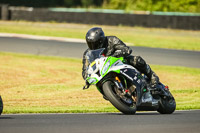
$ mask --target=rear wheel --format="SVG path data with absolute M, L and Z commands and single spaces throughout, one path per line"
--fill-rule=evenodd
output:
M 157 111 L 162 114 L 170 114 L 174 112 L 176 108 L 176 103 L 174 98 L 170 92 L 167 92 L 172 96 L 170 97 L 162 97 L 160 103 L 159 107 Z
M 126 100 L 122 99 L 117 93 L 116 91 L 117 87 L 110 81 L 108 81 L 104 83 L 103 86 L 103 91 L 105 95 L 114 107 L 115 107 L 120 111 L 125 114 L 135 114 L 136 110 L 136 105 L 134 101 L 133 103 L 133 100 L 129 98 L 127 98 L 129 101 L 132 100 L 132 102 L 126 102 Z

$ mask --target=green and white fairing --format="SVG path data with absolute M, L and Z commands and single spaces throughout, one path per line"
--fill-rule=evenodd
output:
M 123 57 L 118 58 L 114 57 L 111 56 L 107 57 L 102 56 L 102 52 L 104 51 L 103 47 L 102 49 L 93 50 L 89 51 L 86 55 L 87 60 L 89 64 L 89 66 L 87 71 L 88 76 L 87 80 L 89 83 L 90 84 L 96 84 L 106 75 L 110 72 L 113 72 L 120 73 L 120 69 L 129 68 L 134 69 L 136 69 L 132 67 L 132 66 L 124 64 L 123 61 L 124 60 Z

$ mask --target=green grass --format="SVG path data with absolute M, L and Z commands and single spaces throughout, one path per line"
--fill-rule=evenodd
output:
M 76 113 L 99 112 L 118 112 L 110 103 L 102 98 L 102 96 L 94 86 L 87 90 L 82 90 L 84 83 L 82 78 L 81 73 L 82 64 L 80 59 L 63 58 L 59 57 L 43 56 L 39 56 L 22 54 L 6 53 L 0 52 L 0 95 L 2 96 L 4 103 L 4 113 Z M 200 109 L 200 83 L 199 79 L 200 75 L 200 69 L 181 67 L 164 66 L 152 65 L 153 70 L 159 75 L 161 82 L 162 82 L 168 85 L 177 102 L 177 109 Z
M 105 32 L 106 36 L 113 35 L 114 35 L 118 37 L 124 42 L 128 43 L 129 45 L 140 46 L 150 47 L 163 48 L 177 49 L 192 50 L 200 51 L 200 31 L 180 30 L 169 29 L 157 28 L 143 28 L 139 27 L 117 26 L 104 26 L 96 25 L 74 24 L 67 23 L 43 22 L 35 22 L 13 21 L 0 21 L 0 32 L 3 33 L 9 33 L 28 34 L 32 35 L 51 36 L 58 37 L 77 38 L 84 39 L 85 37 L 86 32 L 91 28 L 95 26 L 97 26 L 102 27 Z

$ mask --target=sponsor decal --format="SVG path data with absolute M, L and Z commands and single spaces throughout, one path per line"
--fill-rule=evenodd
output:
M 133 81 L 135 80 L 136 82 L 140 84 L 142 82 L 140 81 L 142 80 L 138 79 L 137 75 L 133 77 L 135 78 L 130 77 L 129 75 L 125 73 L 127 70 L 126 68 L 123 73 L 123 71 L 120 72 L 127 77 L 129 79 Z
M 124 72 L 127 72 L 127 69 L 125 69 Z

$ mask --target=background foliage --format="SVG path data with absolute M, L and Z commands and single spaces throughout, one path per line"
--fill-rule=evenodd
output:
M 0 0 L 0 3 L 4 3 L 9 4 L 13 6 L 22 6 L 41 7 L 76 7 L 93 8 L 97 8 L 116 9 L 130 10 L 145 11 L 163 11 L 182 12 L 200 12 L 200 0 L 47 0 Z

